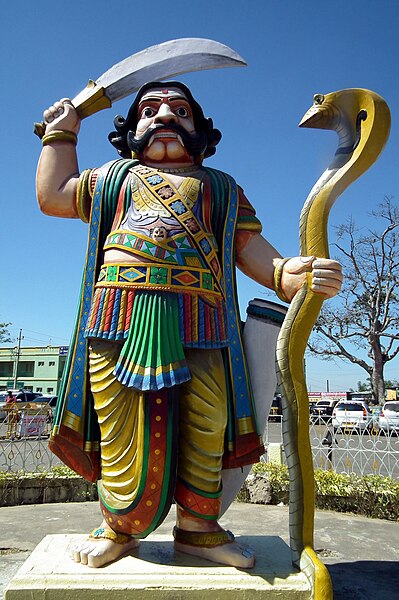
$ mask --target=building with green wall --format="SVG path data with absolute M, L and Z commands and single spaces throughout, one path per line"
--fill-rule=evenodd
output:
M 64 346 L 47 346 L 45 347 L 25 347 L 21 348 L 15 347 L 0 348 L 0 390 L 17 389 L 23 389 L 27 391 L 39 392 L 45 395 L 57 395 L 67 355 L 68 347 Z

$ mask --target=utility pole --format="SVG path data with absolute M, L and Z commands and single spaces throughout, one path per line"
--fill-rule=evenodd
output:
M 23 338 L 22 333 L 22 329 L 20 329 L 19 333 L 17 350 L 16 353 L 15 359 L 14 380 L 13 386 L 14 390 L 15 390 L 17 386 L 17 381 L 18 369 L 20 353 L 21 345 L 21 341 Z
M 330 391 L 329 386 L 329 380 L 326 380 L 326 392 L 329 392 Z

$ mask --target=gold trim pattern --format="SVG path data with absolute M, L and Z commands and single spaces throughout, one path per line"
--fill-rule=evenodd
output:
M 206 548 L 211 548 L 222 545 L 234 543 L 235 539 L 234 535 L 228 530 L 213 532 L 199 532 L 183 530 L 175 526 L 173 530 L 173 536 L 176 542 L 186 545 L 196 546 Z
M 54 130 L 47 134 L 42 137 L 42 145 L 45 146 L 52 144 L 53 142 L 57 142 L 61 141 L 62 142 L 71 143 L 76 146 L 77 144 L 77 136 L 74 132 L 70 131 L 60 130 Z
M 90 218 L 85 213 L 85 209 L 87 205 L 88 197 L 88 181 L 92 170 L 88 169 L 82 172 L 79 178 L 77 193 L 76 198 L 76 209 L 79 217 L 83 222 L 88 223 Z
M 241 221 L 240 223 L 239 219 L 236 226 L 236 230 L 244 230 L 257 232 L 261 233 L 262 231 L 262 225 L 258 222 L 250 222 Z
M 66 412 L 67 416 L 64 418 L 63 423 L 66 427 L 68 427 L 73 430 L 78 432 L 80 431 L 80 427 L 79 427 L 81 420 L 82 419 L 70 411 L 66 410 Z
M 242 417 L 237 420 L 237 426 L 239 434 L 240 435 L 244 435 L 249 433 L 253 433 L 255 430 L 253 424 L 253 419 L 250 417 Z
M 182 266 L 178 265 L 161 264 L 145 262 L 137 262 L 133 263 L 127 263 L 107 264 L 102 266 L 96 286 L 96 288 L 116 287 L 122 287 L 140 289 L 152 288 L 154 290 L 174 290 L 178 292 L 190 292 L 222 297 L 220 292 L 215 286 L 215 281 L 212 272 L 208 269 L 191 267 L 187 265 Z
M 281 283 L 284 265 L 291 259 L 288 257 L 280 260 L 277 264 L 274 270 L 274 289 L 279 299 L 289 304 L 290 300 L 286 296 L 282 288 Z
M 84 451 L 87 452 L 92 452 L 99 451 L 100 449 L 100 443 L 97 441 L 93 442 L 89 441 L 86 441 L 84 444 Z

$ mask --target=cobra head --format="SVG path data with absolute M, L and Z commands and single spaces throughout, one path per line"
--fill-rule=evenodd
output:
M 370 90 L 359 88 L 350 88 L 326 94 L 316 94 L 312 106 L 305 114 L 299 124 L 300 128 L 313 128 L 331 130 L 335 130 L 339 137 L 339 143 L 336 155 L 350 155 L 358 148 L 358 155 L 363 150 L 363 146 L 366 142 L 368 146 L 378 144 L 383 147 L 382 139 L 388 135 L 390 126 L 390 117 L 389 110 L 383 98 Z M 379 131 L 375 131 L 375 118 L 377 114 L 379 119 Z M 380 122 L 384 123 L 383 128 Z

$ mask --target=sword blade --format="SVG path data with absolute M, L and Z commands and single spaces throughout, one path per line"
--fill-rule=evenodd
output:
M 136 91 L 145 83 L 164 79 L 185 73 L 208 69 L 241 66 L 245 67 L 246 63 L 241 56 L 229 47 L 216 41 L 200 38 L 182 38 L 175 40 L 169 41 L 150 47 L 123 60 L 112 67 L 97 79 L 96 85 L 103 87 L 106 95 L 112 103 L 123 98 Z
M 244 59 L 237 53 L 229 47 L 216 41 L 203 38 L 181 38 L 153 46 L 132 55 L 113 66 L 95 81 L 90 80 L 88 85 L 71 101 L 82 119 L 111 106 L 115 102 L 138 90 L 141 86 L 150 81 L 161 81 L 184 73 L 216 68 L 221 68 L 239 66 L 246 66 Z M 45 133 L 46 123 L 34 123 L 34 131 L 41 139 Z

